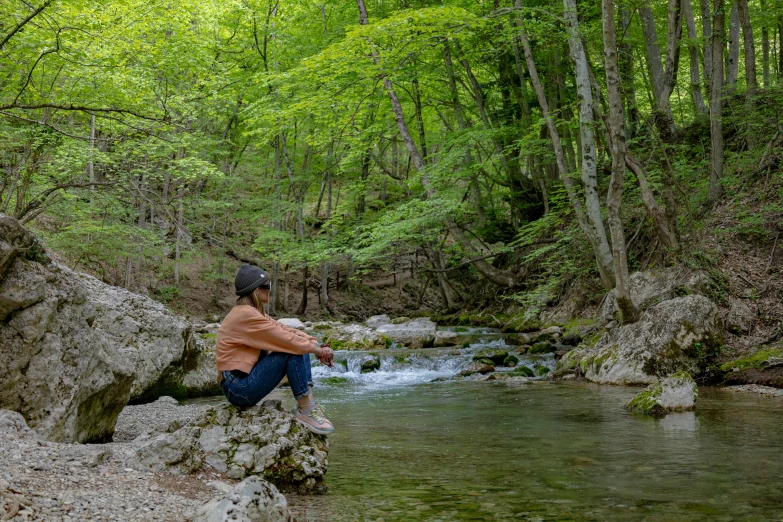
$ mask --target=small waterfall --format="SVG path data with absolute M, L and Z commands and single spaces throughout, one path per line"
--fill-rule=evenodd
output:
M 514 347 L 506 345 L 503 339 L 494 339 L 489 341 L 483 340 L 465 347 L 418 349 L 391 349 L 379 351 L 339 351 L 335 353 L 335 363 L 333 368 L 322 366 L 316 361 L 313 367 L 313 376 L 316 383 L 328 385 L 347 384 L 373 388 L 385 388 L 399 386 L 413 385 L 454 378 L 473 361 L 473 357 L 480 352 L 489 349 L 509 351 L 519 358 L 519 363 L 514 367 L 495 367 L 498 372 L 519 370 L 522 365 L 536 372 L 542 367 L 552 370 L 556 367 L 553 355 L 537 355 L 530 356 L 513 353 Z

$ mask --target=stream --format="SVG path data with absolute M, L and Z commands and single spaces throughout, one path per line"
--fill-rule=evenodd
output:
M 630 413 L 623 407 L 640 389 L 534 379 L 519 387 L 508 387 L 503 381 L 481 382 L 453 379 L 477 351 L 503 346 L 503 340 L 492 334 L 460 349 L 387 350 L 380 354 L 380 368 L 361 374 L 365 352 L 337 352 L 335 368 L 315 367 L 316 395 L 337 429 L 330 438 L 327 496 L 288 496 L 291 509 L 299 520 L 338 521 L 369 520 L 615 520 L 678 521 L 783 520 L 783 400 L 756 397 L 715 388 L 701 388 L 695 412 L 671 414 L 661 419 Z M 520 363 L 532 368 L 555 365 L 552 357 L 522 357 Z M 284 389 L 285 407 L 293 407 L 294 401 Z

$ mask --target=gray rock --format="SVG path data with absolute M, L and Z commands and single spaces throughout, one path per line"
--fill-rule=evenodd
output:
M 386 348 L 387 342 L 387 338 L 376 330 L 370 327 L 357 324 L 334 324 L 325 337 L 326 341 L 331 343 L 334 350 L 364 350 L 381 349 Z
M 562 334 L 562 328 L 558 326 L 551 326 L 549 327 L 544 329 L 539 332 L 539 335 L 545 334 L 552 335 L 558 335 L 558 336 Z
M 26 254 L 35 241 L 33 234 L 23 227 L 17 220 L 10 216 L 0 213 L 0 280 L 17 256 Z
M 256 476 L 252 476 L 245 479 L 228 492 L 222 497 L 211 501 L 200 508 L 193 519 L 194 522 L 289 522 L 293 520 L 289 511 L 285 497 L 271 484 Z
M 662 379 L 658 382 L 651 384 L 647 389 L 636 396 L 626 405 L 629 409 L 652 415 L 663 415 L 669 412 L 680 411 L 688 411 L 693 409 L 698 393 L 696 384 L 687 372 L 678 372 L 678 373 Z
M 200 351 L 187 321 L 172 314 L 160 303 L 120 288 L 109 286 L 90 276 L 73 272 L 67 267 L 51 263 L 43 264 L 26 258 L 44 259 L 43 254 L 29 255 L 36 248 L 34 237 L 10 217 L 0 215 L 0 249 L 2 253 L 0 277 L 0 407 L 19 411 L 33 429 L 50 440 L 83 442 L 107 439 L 112 435 L 117 416 L 130 399 L 153 399 L 160 395 L 183 390 L 183 381 L 188 373 L 198 369 Z M 199 375 L 193 375 L 188 382 L 202 388 L 208 380 L 214 385 L 216 373 L 209 376 L 204 371 Z M 214 364 L 206 357 L 202 369 Z
M 400 344 L 413 348 L 429 347 L 433 345 L 435 338 L 437 325 L 428 318 L 420 318 L 397 324 L 388 324 L 379 326 L 376 331 L 387 336 L 392 340 Z
M 495 370 L 494 366 L 478 361 L 473 361 L 465 368 L 458 374 L 461 376 L 470 376 L 476 374 L 486 374 L 491 372 Z
M 90 303 L 95 309 L 94 329 L 100 331 L 118 349 L 133 348 L 137 355 L 131 399 L 140 401 L 154 399 L 161 395 L 169 394 L 181 386 L 185 374 L 195 368 L 199 349 L 189 323 L 184 319 L 171 313 L 161 303 L 118 287 L 107 285 L 92 277 L 84 274 L 74 274 L 86 291 Z
M 756 317 L 752 310 L 744 301 L 737 299 L 731 299 L 729 311 L 726 320 L 726 329 L 735 334 L 744 334 L 749 332 Z
M 31 306 L 43 300 L 46 294 L 46 282 L 45 269 L 36 263 L 20 263 L 12 263 L 10 269 L 0 281 L 0 321 L 5 320 L 9 314 L 17 310 Z
M 606 333 L 591 350 L 581 349 L 573 350 L 561 359 L 556 375 L 566 369 L 581 370 L 588 380 L 601 383 L 624 384 L 649 384 L 657 382 L 660 378 L 679 371 L 686 371 L 692 375 L 697 375 L 714 354 L 723 341 L 723 329 L 714 303 L 704 296 L 691 295 L 663 302 L 648 309 L 638 322 L 619 327 Z
M 659 302 L 672 299 L 678 295 L 689 294 L 703 294 L 708 290 L 709 276 L 702 272 L 692 271 L 682 267 L 671 267 L 638 272 L 631 275 L 631 298 L 635 305 L 643 310 Z M 607 294 L 600 312 L 600 318 L 603 323 L 611 320 L 617 310 L 617 305 L 614 290 L 610 290 Z
M 312 491 L 321 489 L 323 477 L 327 468 L 328 443 L 325 437 L 315 435 L 297 423 L 292 414 L 283 411 L 279 401 L 270 400 L 252 408 L 242 409 L 226 404 L 207 409 L 174 433 L 153 433 L 141 435 L 132 442 L 133 450 L 125 457 L 128 467 L 141 470 L 161 471 L 165 470 L 188 475 L 205 464 L 232 478 L 241 479 L 251 475 L 260 475 L 281 488 Z
M 506 385 L 510 387 L 518 387 L 523 386 L 530 383 L 529 379 L 522 377 L 514 376 L 516 377 L 511 377 L 505 380 Z
M 302 321 L 297 318 L 282 318 L 277 320 L 278 322 L 287 326 L 301 330 L 304 330 L 306 326 Z
M 392 324 L 391 318 L 386 314 L 378 315 L 369 317 L 366 322 L 367 327 L 376 328 L 380 326 L 388 324 Z
M 221 390 L 218 381 L 218 374 L 216 368 L 216 354 L 213 348 L 200 350 L 196 356 L 193 364 L 193 368 L 186 372 L 182 379 L 182 383 L 189 396 L 200 396 L 221 394 Z
M 26 437 L 37 438 L 37 434 L 29 428 L 23 416 L 17 412 L 8 410 L 0 409 L 0 438 L 5 438 L 3 439 Z

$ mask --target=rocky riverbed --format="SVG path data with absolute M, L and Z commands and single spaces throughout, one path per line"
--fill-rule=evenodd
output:
M 209 461 L 220 467 L 219 451 L 193 443 L 192 430 L 204 435 L 210 429 L 192 424 L 230 410 L 231 406 L 179 405 L 171 397 L 163 397 L 153 403 L 126 407 L 118 419 L 115 442 L 104 444 L 71 444 L 46 441 L 29 428 L 20 414 L 0 409 L 0 490 L 3 494 L 0 519 L 18 521 L 37 520 L 49 522 L 92 521 L 175 521 L 224 520 L 210 517 L 206 510 L 221 510 L 220 504 L 226 497 L 236 512 L 237 506 L 230 498 L 248 500 L 263 493 L 264 505 L 275 514 L 267 520 L 288 520 L 290 516 L 284 499 L 271 484 L 255 476 L 240 483 L 241 476 L 228 477 L 237 452 L 224 460 L 225 474 L 205 461 Z M 325 451 L 320 459 L 307 459 L 301 454 L 316 452 L 307 442 L 324 450 L 326 441 L 292 425 L 292 416 L 280 408 L 279 395 L 274 392 L 262 408 L 250 413 L 233 413 L 234 426 L 228 427 L 217 424 L 211 428 L 222 432 L 224 441 L 245 436 L 245 450 L 252 442 L 241 429 L 241 415 L 250 415 L 253 422 L 266 415 L 266 424 L 289 438 L 288 464 L 303 473 L 302 464 L 315 477 L 323 476 L 325 469 Z M 286 442 L 261 429 L 253 428 L 256 437 L 253 449 L 270 457 L 277 469 L 282 462 L 279 452 Z M 175 441 L 189 440 L 190 463 L 198 467 L 190 473 L 183 466 L 184 458 L 170 458 L 177 449 L 174 443 L 155 446 L 157 461 L 144 452 L 151 442 L 168 437 Z M 274 474 L 258 468 L 258 474 L 282 478 L 278 469 Z M 300 484 L 315 478 L 303 476 Z M 280 430 L 281 424 L 289 426 L 289 431 Z M 192 459 L 200 451 L 202 457 Z

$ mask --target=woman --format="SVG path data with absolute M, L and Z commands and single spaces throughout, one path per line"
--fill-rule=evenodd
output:
M 327 346 L 319 345 L 316 339 L 300 331 L 277 322 L 266 314 L 265 305 L 269 302 L 271 283 L 269 273 L 250 265 L 242 265 L 238 271 L 235 280 L 237 303 L 223 321 L 218 332 L 216 347 L 217 368 L 222 391 L 231 404 L 242 407 L 248 407 L 257 404 L 281 382 L 283 375 L 287 377 L 298 406 L 295 416 L 298 421 L 314 433 L 326 435 L 334 431 L 333 425 L 326 419 L 320 407 L 313 399 L 310 354 L 315 354 L 321 362 L 331 366 L 333 351 Z

